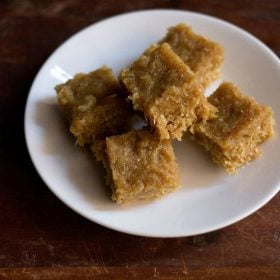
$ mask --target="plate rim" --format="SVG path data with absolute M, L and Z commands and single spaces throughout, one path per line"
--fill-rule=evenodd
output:
M 28 135 L 28 110 L 33 89 L 42 73 L 48 63 L 66 44 L 76 37 L 90 29 L 107 21 L 115 20 L 119 18 L 135 14 L 162 13 L 179 13 L 187 15 L 191 15 L 200 16 L 214 20 L 235 29 L 249 37 L 256 43 L 266 50 L 280 65 L 280 60 L 276 53 L 268 47 L 268 46 L 255 36 L 247 31 L 232 23 L 214 16 L 198 12 L 188 11 L 190 10 L 166 9 L 148 9 L 146 10 L 140 10 L 123 13 L 112 16 L 93 23 L 76 32 L 70 36 L 55 48 L 45 60 L 39 69 L 32 82 L 26 101 L 24 115 L 24 133 L 25 141 L 29 156 L 34 167 L 41 179 L 52 193 L 69 208 L 76 213 L 89 220 L 107 228 L 123 233 L 138 236 L 157 238 L 174 238 L 192 236 L 203 234 L 215 231 L 226 227 L 242 220 L 256 212 L 272 199 L 280 191 L 280 184 L 266 196 L 247 211 L 224 222 L 215 225 L 211 227 L 209 226 L 203 230 L 199 231 L 195 231 L 191 234 L 155 234 L 133 231 L 124 229 L 120 226 L 112 226 L 108 223 L 103 222 L 99 219 L 95 219 L 86 213 L 85 213 L 78 208 L 73 206 L 69 203 L 51 186 L 47 183 L 46 176 L 39 169 L 36 164 L 34 152 L 31 147 L 31 144 Z

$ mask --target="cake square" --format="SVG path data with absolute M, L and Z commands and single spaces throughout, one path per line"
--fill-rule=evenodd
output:
M 262 104 L 258 104 L 254 98 L 245 96 L 236 86 L 228 82 L 224 82 L 207 100 L 218 109 L 217 118 L 209 120 L 204 124 L 200 124 L 194 127 L 194 137 L 211 155 L 214 162 L 223 167 L 230 173 L 235 173 L 237 168 L 242 166 L 257 157 L 260 153 L 257 145 L 270 137 L 273 133 L 273 127 L 274 121 L 271 108 Z
M 176 54 L 189 66 L 191 70 L 195 73 L 199 83 L 205 88 L 209 85 L 220 76 L 220 69 L 223 62 L 223 48 L 217 43 L 209 39 L 197 34 L 192 31 L 191 27 L 181 23 L 177 25 L 170 28 L 169 29 L 166 37 L 161 40 L 160 43 L 168 43 Z
M 91 144 L 94 139 L 103 138 L 126 131 L 131 113 L 129 106 L 125 99 L 120 94 L 120 87 L 118 81 L 114 76 L 111 69 L 104 66 L 88 74 L 78 74 L 72 79 L 63 84 L 56 86 L 57 96 L 59 106 L 70 126 L 70 131 L 74 136 L 78 145 L 83 146 L 87 144 Z
M 132 101 L 134 109 L 143 112 L 146 119 L 150 126 L 154 128 L 161 139 L 176 139 L 181 140 L 183 132 L 189 128 L 196 122 L 202 122 L 214 116 L 215 108 L 207 102 L 207 100 L 203 94 L 201 88 L 196 81 L 195 75 L 179 56 L 177 56 L 168 44 L 166 43 L 160 45 L 153 45 L 128 68 L 121 71 L 120 78 L 122 83 L 130 93 L 129 97 Z
M 161 140 L 153 135 L 146 129 L 138 130 L 133 130 L 121 135 L 108 137 L 106 140 L 106 158 L 104 164 L 107 170 L 108 178 L 107 182 L 109 182 L 113 192 L 112 199 L 119 204 L 140 199 L 149 199 L 159 197 L 176 189 L 179 185 L 178 168 L 173 150 L 172 145 L 170 140 Z

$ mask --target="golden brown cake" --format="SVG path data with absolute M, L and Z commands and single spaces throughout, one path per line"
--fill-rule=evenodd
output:
M 194 127 L 194 138 L 209 151 L 214 162 L 223 167 L 230 173 L 235 173 L 237 168 L 246 164 L 251 160 L 257 157 L 260 153 L 257 145 L 270 137 L 273 133 L 273 126 L 274 122 L 273 115 L 271 108 L 267 106 L 259 104 L 253 98 L 245 96 L 240 90 L 231 83 L 225 81 L 207 100 L 218 109 L 218 114 L 217 118 L 209 120 L 204 124 L 201 124 Z
M 185 62 L 196 75 L 199 82 L 205 88 L 212 82 L 220 76 L 220 68 L 223 62 L 223 48 L 217 43 L 204 37 L 197 34 L 192 31 L 191 27 L 184 24 L 179 24 L 175 26 L 170 28 L 165 38 L 164 38 L 159 42 L 162 43 L 167 42 L 178 56 Z
M 106 158 L 104 164 L 107 170 L 108 178 L 107 182 L 110 183 L 113 192 L 112 199 L 119 204 L 140 199 L 149 199 L 159 197 L 174 190 L 179 185 L 178 172 L 178 168 L 173 150 L 172 145 L 170 140 L 161 140 L 153 135 L 148 130 L 144 129 L 139 131 L 134 130 L 118 136 L 111 136 L 106 139 Z
M 79 146 L 83 146 L 86 144 L 91 144 L 94 139 L 104 138 L 107 136 L 124 132 L 126 129 L 131 113 L 128 105 L 124 98 L 120 96 L 120 87 L 118 82 L 114 76 L 111 69 L 104 66 L 88 74 L 78 74 L 72 79 L 63 84 L 56 86 L 57 96 L 59 105 L 65 117 L 70 125 L 70 131 L 75 137 Z
M 135 110 L 142 111 L 146 119 L 151 127 L 155 128 L 158 134 L 161 139 L 176 139 L 181 140 L 182 134 L 196 122 L 203 122 L 214 115 L 215 109 L 207 101 L 202 93 L 202 89 L 197 82 L 194 74 L 179 56 L 178 57 L 166 42 L 160 46 L 156 45 L 151 46 L 148 50 L 133 63 L 130 68 L 121 70 L 120 79 L 130 94 L 129 97 L 132 101 Z

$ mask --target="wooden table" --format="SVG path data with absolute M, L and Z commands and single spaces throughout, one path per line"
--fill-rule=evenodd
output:
M 280 279 L 280 195 L 276 196 L 263 208 L 242 221 L 219 231 L 194 237 L 170 239 L 156 239 L 131 236 L 110 230 L 84 219 L 69 209 L 53 195 L 38 176 L 28 156 L 23 133 L 23 114 L 28 91 L 36 72 L 51 52 L 68 37 L 83 27 L 113 15 L 134 10 L 156 8 L 172 8 L 183 9 L 210 14 L 229 21 L 247 30 L 259 38 L 280 56 L 280 1 L 249 1 L 245 0 L 233 1 L 198 1 L 162 0 L 120 1 L 108 0 L 104 1 L 48 0 L 39 1 L 31 0 L 1 0 L 0 5 L 0 125 L 1 129 L 0 142 L 0 279 L 165 279 Z

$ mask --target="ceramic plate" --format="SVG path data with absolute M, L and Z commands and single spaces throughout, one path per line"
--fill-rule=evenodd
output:
M 40 70 L 30 90 L 25 113 L 25 132 L 27 144 L 32 160 L 39 174 L 56 196 L 72 209 L 90 220 L 107 227 L 127 233 L 145 236 L 164 237 L 190 236 L 215 230 L 234 223 L 256 211 L 273 197 L 279 190 L 280 173 L 279 172 L 280 160 L 279 156 L 280 146 L 278 133 L 280 121 L 280 62 L 276 55 L 257 39 L 243 30 L 227 22 L 205 15 L 190 12 L 170 10 L 151 10 L 120 15 L 92 25 L 71 37 L 53 53 Z M 192 26 L 193 30 L 218 42 L 225 48 L 225 61 L 222 71 L 222 78 L 207 90 L 208 95 L 223 80 L 233 81 L 247 94 L 255 97 L 258 101 L 272 106 L 277 123 L 275 136 L 261 146 L 263 154 L 260 158 L 239 171 L 238 175 L 228 175 L 220 168 L 213 164 L 203 149 L 188 141 L 176 142 L 174 146 L 180 168 L 182 187 L 173 193 L 155 201 L 143 202 L 125 206 L 118 206 L 110 200 L 108 191 L 104 184 L 104 173 L 101 167 L 74 145 L 73 140 L 66 128 L 57 107 L 54 86 L 65 81 L 78 72 L 87 72 L 104 65 L 111 66 L 117 75 L 121 68 L 128 65 L 150 45 L 163 37 L 167 28 L 181 22 Z

